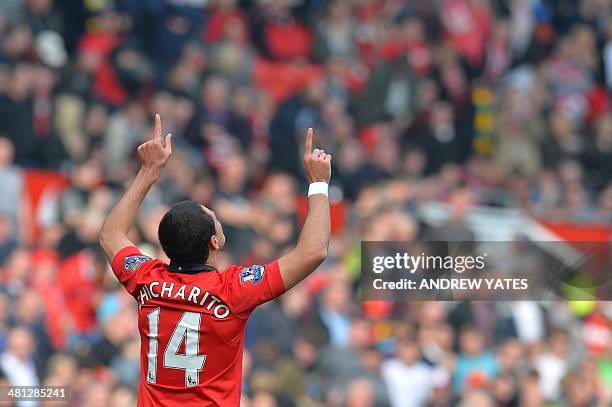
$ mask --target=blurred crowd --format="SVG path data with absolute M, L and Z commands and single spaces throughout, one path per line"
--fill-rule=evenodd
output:
M 365 407 L 612 406 L 612 305 L 608 303 L 364 302 L 359 301 L 359 240 L 474 239 L 474 233 L 464 223 L 466 212 L 475 205 L 519 209 L 529 216 L 557 222 L 610 225 L 612 221 L 612 1 L 601 0 L 0 0 L 0 384 L 70 386 L 73 406 L 133 406 L 140 373 L 135 304 L 114 278 L 96 243 L 101 221 L 138 170 L 135 147 L 150 136 L 153 114 L 161 113 L 164 132 L 173 134 L 174 153 L 162 177 L 146 199 L 130 238 L 148 255 L 165 258 L 158 245 L 157 225 L 169 204 L 189 198 L 214 208 L 227 234 L 224 264 L 260 264 L 273 260 L 295 243 L 305 211 L 301 145 L 306 128 L 314 126 L 317 146 L 333 155 L 332 199 L 333 235 L 330 257 L 315 274 L 281 298 L 253 313 L 246 334 L 243 389 L 243 406 L 332 406 Z M 434 228 L 424 223 L 416 209 L 432 201 L 449 204 L 449 223 Z M 53 181 L 60 186 L 35 198 L 35 186 Z

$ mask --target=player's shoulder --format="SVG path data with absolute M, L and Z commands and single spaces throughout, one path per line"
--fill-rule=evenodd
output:
M 263 280 L 266 271 L 264 265 L 254 264 L 249 266 L 236 266 L 236 270 L 239 281 L 242 284 L 249 282 L 253 284 L 257 284 Z
M 223 279 L 238 282 L 242 284 L 249 282 L 256 284 L 263 280 L 265 273 L 265 266 L 256 264 L 248 265 L 234 265 L 229 266 L 224 269 L 218 271 Z
M 160 262 L 160 261 L 149 256 L 141 253 L 137 253 L 126 256 L 123 261 L 125 270 L 135 272 L 145 264 L 149 265 L 155 262 Z
M 225 281 L 231 280 L 233 276 L 235 276 L 238 272 L 240 270 L 241 266 L 233 264 L 223 268 L 222 268 L 215 270 L 215 273 L 223 280 L 227 280 Z
M 157 268 L 167 268 L 167 264 L 161 260 L 153 257 L 141 252 L 141 250 L 134 246 L 123 249 L 123 253 L 119 253 L 115 260 L 118 264 L 116 264 L 124 269 L 122 270 L 133 273 L 140 272 L 148 269 Z

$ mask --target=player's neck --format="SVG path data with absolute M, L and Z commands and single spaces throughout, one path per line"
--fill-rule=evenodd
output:
M 212 267 L 216 269 L 218 269 L 218 262 L 217 255 L 217 251 L 211 251 L 205 263 L 207 265 Z

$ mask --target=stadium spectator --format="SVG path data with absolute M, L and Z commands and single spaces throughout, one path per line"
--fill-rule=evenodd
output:
M 12 385 L 17 386 L 36 386 L 40 384 L 40 380 L 34 360 L 34 353 L 36 349 L 35 339 L 28 329 L 24 327 L 15 327 L 9 331 L 7 338 L 6 349 L 0 356 L 0 366 L 4 374 Z
M 408 338 L 400 340 L 397 346 L 397 358 L 391 359 L 384 362 L 382 366 L 382 373 L 388 389 L 392 407 L 411 406 L 419 406 L 424 405 L 431 396 L 431 388 L 433 376 L 433 372 L 432 368 L 422 361 L 418 344 Z M 405 397 L 409 393 L 411 397 Z

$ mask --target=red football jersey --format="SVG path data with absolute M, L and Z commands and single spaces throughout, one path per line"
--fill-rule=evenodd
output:
M 255 307 L 282 294 L 285 290 L 277 261 L 263 266 L 256 265 L 249 267 L 231 266 L 224 270 L 216 270 L 193 273 L 170 272 L 166 263 L 143 255 L 136 247 L 131 246 L 118 251 L 112 263 L 113 271 L 119 280 L 139 304 L 138 323 L 141 340 L 141 381 L 137 406 L 238 406 L 240 402 L 243 347 L 246 321 Z

